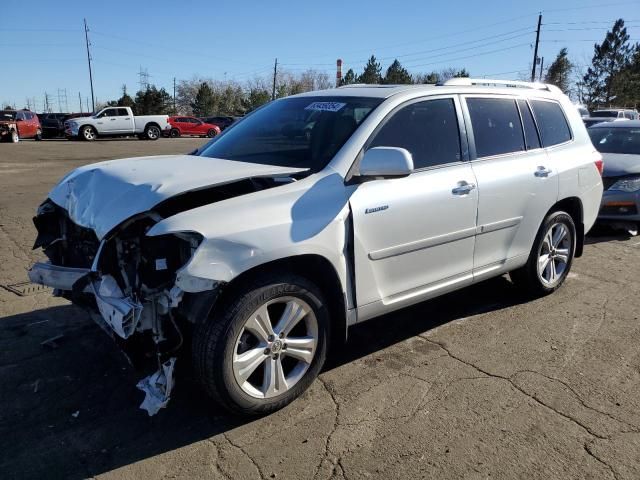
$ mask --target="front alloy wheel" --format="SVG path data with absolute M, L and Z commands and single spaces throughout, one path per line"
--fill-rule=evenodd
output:
M 281 297 L 265 303 L 248 318 L 236 341 L 236 350 L 233 357 L 233 372 L 238 385 L 249 395 L 256 398 L 270 398 L 282 394 L 296 385 L 308 370 L 313 360 L 318 339 L 318 323 L 312 309 L 304 300 L 293 297 Z M 278 319 L 274 326 L 273 317 Z
M 256 277 L 235 288 L 217 303 L 211 316 L 197 326 L 193 336 L 193 359 L 195 371 L 204 389 L 219 404 L 232 412 L 247 415 L 265 414 L 282 408 L 303 393 L 317 376 L 324 362 L 328 346 L 329 330 L 329 319 L 322 291 L 306 278 L 286 273 L 270 272 Z

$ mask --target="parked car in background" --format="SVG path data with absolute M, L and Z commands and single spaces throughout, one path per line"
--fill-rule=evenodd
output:
M 169 123 L 171 126 L 169 133 L 170 137 L 190 136 L 214 137 L 221 132 L 221 128 L 216 125 L 208 123 L 194 117 L 182 116 L 169 117 Z
M 533 295 L 542 296 L 556 291 L 568 276 L 574 257 L 582 256 L 585 234 L 596 221 L 602 195 L 602 156 L 594 148 L 574 104 L 555 86 L 457 77 L 441 85 L 353 86 L 305 93 L 276 100 L 253 112 L 230 130 L 190 154 L 136 158 L 82 166 L 64 177 L 39 207 L 34 222 L 38 232 L 34 248 L 42 247 L 50 262 L 34 264 L 28 275 L 31 281 L 51 286 L 58 294 L 89 307 L 97 321 L 128 350 L 150 360 L 157 372 L 140 383 L 147 394 L 144 404 L 152 414 L 168 402 L 179 349 L 186 347 L 203 389 L 224 408 L 246 415 L 264 414 L 281 408 L 306 391 L 322 368 L 331 342 L 345 341 L 349 326 L 508 272 L 514 283 Z M 282 129 L 309 113 L 317 112 L 309 137 L 289 138 Z
M 620 119 L 635 120 L 639 120 L 639 115 L 637 110 L 633 109 L 599 109 L 592 112 L 593 117 L 608 117 Z
M 37 140 L 42 140 L 42 130 L 40 122 L 36 114 L 28 110 L 2 110 L 0 113 L 0 140 L 16 143 L 21 139 L 30 138 Z
M 614 117 L 596 117 L 592 116 L 590 117 L 582 117 L 583 122 L 587 128 L 589 128 L 600 123 L 604 123 L 616 121 L 618 119 Z
M 69 114 L 67 113 L 43 113 L 38 115 L 42 128 L 43 138 L 55 138 L 64 136 L 64 122 Z
M 207 123 L 211 124 L 216 125 L 223 131 L 230 126 L 239 119 L 238 117 L 228 116 L 214 116 L 212 117 L 201 117 L 201 120 Z
M 589 128 L 589 134 L 593 144 L 598 151 L 602 153 L 604 161 L 603 183 L 605 189 L 599 214 L 598 221 L 638 234 L 640 227 L 640 120 L 633 121 L 602 123 Z
M 576 108 L 583 119 L 586 118 L 590 117 L 591 115 L 589 111 L 586 106 L 580 104 L 576 104 Z
M 130 107 L 108 107 L 89 117 L 77 117 L 65 121 L 65 136 L 70 139 L 77 138 L 91 142 L 100 136 L 105 137 L 129 136 L 136 135 L 141 139 L 156 140 L 161 137 L 164 131 L 168 132 L 171 128 L 166 115 L 154 115 L 134 116 Z

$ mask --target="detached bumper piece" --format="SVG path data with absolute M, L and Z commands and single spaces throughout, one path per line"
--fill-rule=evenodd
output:
M 51 287 L 57 290 L 69 291 L 73 290 L 73 286 L 78 280 L 90 273 L 90 269 L 56 266 L 49 263 L 39 262 L 34 264 L 28 272 L 29 280 L 33 283 L 39 284 Z

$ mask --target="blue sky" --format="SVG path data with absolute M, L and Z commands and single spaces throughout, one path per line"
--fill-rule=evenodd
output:
M 118 98 L 123 83 L 131 93 L 137 91 L 140 67 L 149 71 L 151 83 L 171 91 L 173 78 L 188 79 L 195 75 L 244 82 L 255 76 L 269 76 L 276 56 L 284 69 L 295 72 L 310 68 L 326 71 L 334 79 L 336 57 L 345 60 L 344 71 L 351 67 L 358 72 L 373 52 L 385 67 L 396 57 L 413 73 L 437 70 L 447 67 L 466 68 L 475 76 L 499 76 L 503 78 L 519 78 L 530 69 L 538 10 L 543 14 L 540 55 L 549 63 L 560 48 L 566 46 L 574 63 L 584 65 L 590 61 L 595 41 L 600 41 L 615 19 L 624 17 L 632 40 L 640 42 L 640 1 L 590 0 L 541 1 L 535 2 L 496 1 L 490 2 L 468 1 L 447 2 L 370 0 L 364 1 L 325 0 L 321 2 L 236 0 L 228 2 L 165 1 L 143 2 L 113 0 L 88 2 L 35 0 L 29 1 L 4 0 L 0 25 L 0 44 L 3 52 L 0 79 L 0 101 L 25 106 L 27 98 L 35 99 L 38 112 L 42 107 L 45 90 L 56 107 L 59 89 L 66 89 L 69 109 L 78 111 L 78 92 L 84 98 L 90 95 L 82 18 L 88 20 L 94 63 L 94 83 L 97 100 L 102 101 Z

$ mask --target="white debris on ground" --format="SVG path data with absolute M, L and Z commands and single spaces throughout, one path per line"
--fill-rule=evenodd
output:
M 147 411 L 149 416 L 157 414 L 160 409 L 166 407 L 170 399 L 170 396 L 174 383 L 173 373 L 175 365 L 176 357 L 172 357 L 167 361 L 162 364 L 162 368 L 151 375 L 140 380 L 137 385 L 137 388 L 145 392 L 145 398 L 139 408 Z

